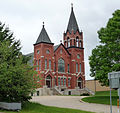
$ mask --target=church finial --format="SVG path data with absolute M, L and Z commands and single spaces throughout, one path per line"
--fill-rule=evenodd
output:
M 73 3 L 71 3 L 71 8 L 73 11 Z
M 44 21 L 43 23 L 43 28 L 44 26 Z
M 62 40 L 60 40 L 60 43 L 62 43 Z

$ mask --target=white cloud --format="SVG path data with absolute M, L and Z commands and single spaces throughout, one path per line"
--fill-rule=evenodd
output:
M 13 31 L 16 38 L 21 40 L 21 43 L 23 47 L 22 50 L 23 53 L 26 54 L 33 51 L 33 45 L 37 39 L 42 27 L 42 22 L 45 21 L 45 27 L 52 41 L 56 44 L 58 44 L 63 37 L 63 32 L 66 30 L 70 14 L 70 4 L 73 3 L 74 5 L 74 10 L 75 14 L 80 30 L 82 29 L 84 34 L 84 38 L 85 58 L 85 62 L 86 79 L 90 79 L 89 74 L 90 74 L 89 67 L 88 56 L 92 55 L 91 54 L 92 49 L 98 44 L 99 44 L 99 40 L 97 34 L 97 32 L 100 28 L 105 26 L 109 18 L 112 17 L 112 13 L 117 9 L 119 8 L 120 4 L 120 0 L 68 0 L 49 0 L 51 1 L 45 0 L 0 0 L 0 21 L 4 23 L 4 21 L 7 25 L 9 24 L 10 29 Z

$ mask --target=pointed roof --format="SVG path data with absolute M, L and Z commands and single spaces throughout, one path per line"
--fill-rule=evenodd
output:
M 50 39 L 45 29 L 44 24 L 43 22 L 43 27 L 41 31 L 35 44 L 42 43 L 42 42 L 45 43 L 53 44 Z
M 79 29 L 75 16 L 73 9 L 73 3 L 71 7 L 71 12 L 68 24 L 67 28 L 67 32 L 68 30 L 71 34 L 72 31 L 73 29 L 75 34 L 78 29 L 79 31 Z
M 61 43 L 61 44 L 54 46 L 54 52 L 62 45 L 65 50 L 66 50 L 69 55 L 71 55 L 64 45 Z

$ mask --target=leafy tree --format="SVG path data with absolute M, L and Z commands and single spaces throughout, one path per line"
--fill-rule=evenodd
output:
M 120 71 L 120 10 L 116 10 L 113 14 L 113 17 L 109 19 L 109 20 L 105 28 L 101 28 L 98 32 L 98 34 L 100 41 L 101 45 L 97 46 L 96 48 L 92 50 L 92 54 L 89 58 L 90 62 L 89 61 L 90 66 L 90 70 L 91 72 L 90 76 L 92 77 L 96 77 L 94 78 L 97 79 L 103 84 L 101 85 L 108 85 L 108 73 L 114 71 Z
M 13 33 L 11 33 L 8 27 L 5 27 L 5 24 L 0 23 L 0 101 L 17 102 L 21 102 L 29 100 L 32 97 L 28 95 L 30 94 L 30 92 L 34 89 L 36 85 L 35 82 L 36 79 L 33 79 L 33 77 L 35 74 L 33 67 L 29 66 L 27 63 L 27 61 L 30 59 L 26 56 L 23 56 L 21 52 L 20 51 L 21 49 L 20 44 L 20 40 L 16 41 L 14 37 L 13 38 Z

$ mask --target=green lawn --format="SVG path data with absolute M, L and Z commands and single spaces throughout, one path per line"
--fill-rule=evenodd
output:
M 89 112 L 78 110 L 72 109 L 62 108 L 52 107 L 41 105 L 37 103 L 28 102 L 26 103 L 25 103 L 23 108 L 19 113 L 91 113 L 93 112 Z M 0 112 L 9 113 L 17 113 L 17 112 L 4 111 L 0 111 Z
M 97 91 L 95 94 L 95 96 L 110 96 L 110 91 Z M 111 92 L 112 96 L 118 96 L 117 90 L 112 90 Z
M 86 102 L 93 103 L 106 104 L 108 104 L 109 106 L 110 102 L 110 91 L 98 91 L 100 92 L 96 92 L 94 96 L 90 97 L 83 98 L 82 100 Z M 112 105 L 117 105 L 117 101 L 118 97 L 117 94 L 117 90 L 112 90 Z

